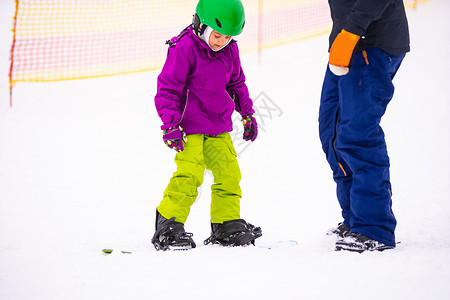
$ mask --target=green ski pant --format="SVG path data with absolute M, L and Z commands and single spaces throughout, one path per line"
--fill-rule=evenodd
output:
M 210 136 L 202 134 L 194 134 L 187 137 L 188 141 L 184 145 L 184 151 L 176 154 L 175 160 L 177 169 L 164 192 L 163 199 L 157 209 L 162 216 L 168 219 L 175 217 L 178 222 L 185 223 L 190 211 L 191 206 L 197 198 L 198 194 L 198 188 L 202 184 L 204 176 L 205 168 L 211 171 L 214 177 L 214 183 L 211 187 L 211 223 L 219 223 L 240 218 L 240 200 L 242 193 L 239 184 L 241 177 L 240 169 L 236 157 L 236 152 L 233 146 L 229 133 L 223 133 L 217 136 Z

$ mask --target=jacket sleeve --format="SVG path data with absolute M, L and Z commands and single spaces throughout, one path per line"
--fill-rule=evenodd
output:
M 361 36 L 365 35 L 367 29 L 371 23 L 380 19 L 387 8 L 391 4 L 397 0 L 356 0 L 351 13 L 349 15 L 344 26 L 345 30 L 357 35 Z
M 170 127 L 174 127 L 179 124 L 182 114 L 182 103 L 181 99 L 186 84 L 187 76 L 189 72 L 189 63 L 188 58 L 181 44 L 176 44 L 169 47 L 166 60 L 162 70 L 157 80 L 157 93 L 155 97 L 155 104 L 157 112 L 163 123 L 161 129 L 166 129 Z
M 253 102 L 249 96 L 248 88 L 245 82 L 245 76 L 241 65 L 237 43 L 233 43 L 229 46 L 232 46 L 233 70 L 231 75 L 230 80 L 226 87 L 228 93 L 235 103 L 235 110 L 240 113 L 242 117 L 255 113 L 253 106 Z

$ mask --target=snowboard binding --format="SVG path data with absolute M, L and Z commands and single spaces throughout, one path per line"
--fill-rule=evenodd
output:
M 154 246 L 156 250 L 163 250 L 161 251 L 170 250 L 186 250 L 191 249 L 196 247 L 196 245 L 192 238 L 193 234 L 185 232 L 184 225 L 183 223 L 177 222 L 175 221 L 175 217 L 168 219 L 164 218 L 157 210 L 156 219 L 156 230 L 151 242 Z
M 227 246 L 231 247 L 238 246 L 244 246 L 252 244 L 254 245 L 254 241 L 262 235 L 262 231 L 260 227 L 256 227 L 242 219 L 237 219 L 239 220 L 234 220 L 223 222 L 223 224 L 217 223 L 211 223 L 212 232 L 210 237 L 205 240 L 204 243 L 205 245 L 212 244 L 219 244 L 223 246 Z

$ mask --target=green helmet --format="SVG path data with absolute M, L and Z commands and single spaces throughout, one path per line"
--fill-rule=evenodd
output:
M 196 8 L 196 12 L 201 23 L 209 26 L 221 34 L 232 36 L 237 36 L 242 32 L 245 22 L 245 15 L 243 5 L 240 0 L 200 0 Z

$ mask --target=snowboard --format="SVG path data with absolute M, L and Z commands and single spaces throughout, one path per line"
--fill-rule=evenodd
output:
M 295 247 L 299 245 L 299 242 L 291 239 L 292 240 L 284 240 L 268 241 L 264 241 L 266 240 L 260 241 L 256 240 L 255 243 L 254 247 L 259 248 L 267 249 L 270 250 L 278 248 L 288 248 Z M 126 254 L 132 254 L 133 252 L 134 251 L 126 250 L 115 250 L 111 248 L 106 248 L 101 250 L 104 255 L 109 255 L 113 253 Z M 179 249 L 181 250 L 172 250 L 175 251 L 187 251 L 187 250 L 183 250 Z M 252 245 L 247 245 L 249 246 L 244 246 L 247 247 L 252 247 Z M 188 250 L 193 250 L 196 249 L 195 248 L 191 249 Z M 209 246 L 205 246 L 203 247 L 207 247 Z M 234 247 L 229 247 L 232 248 Z

